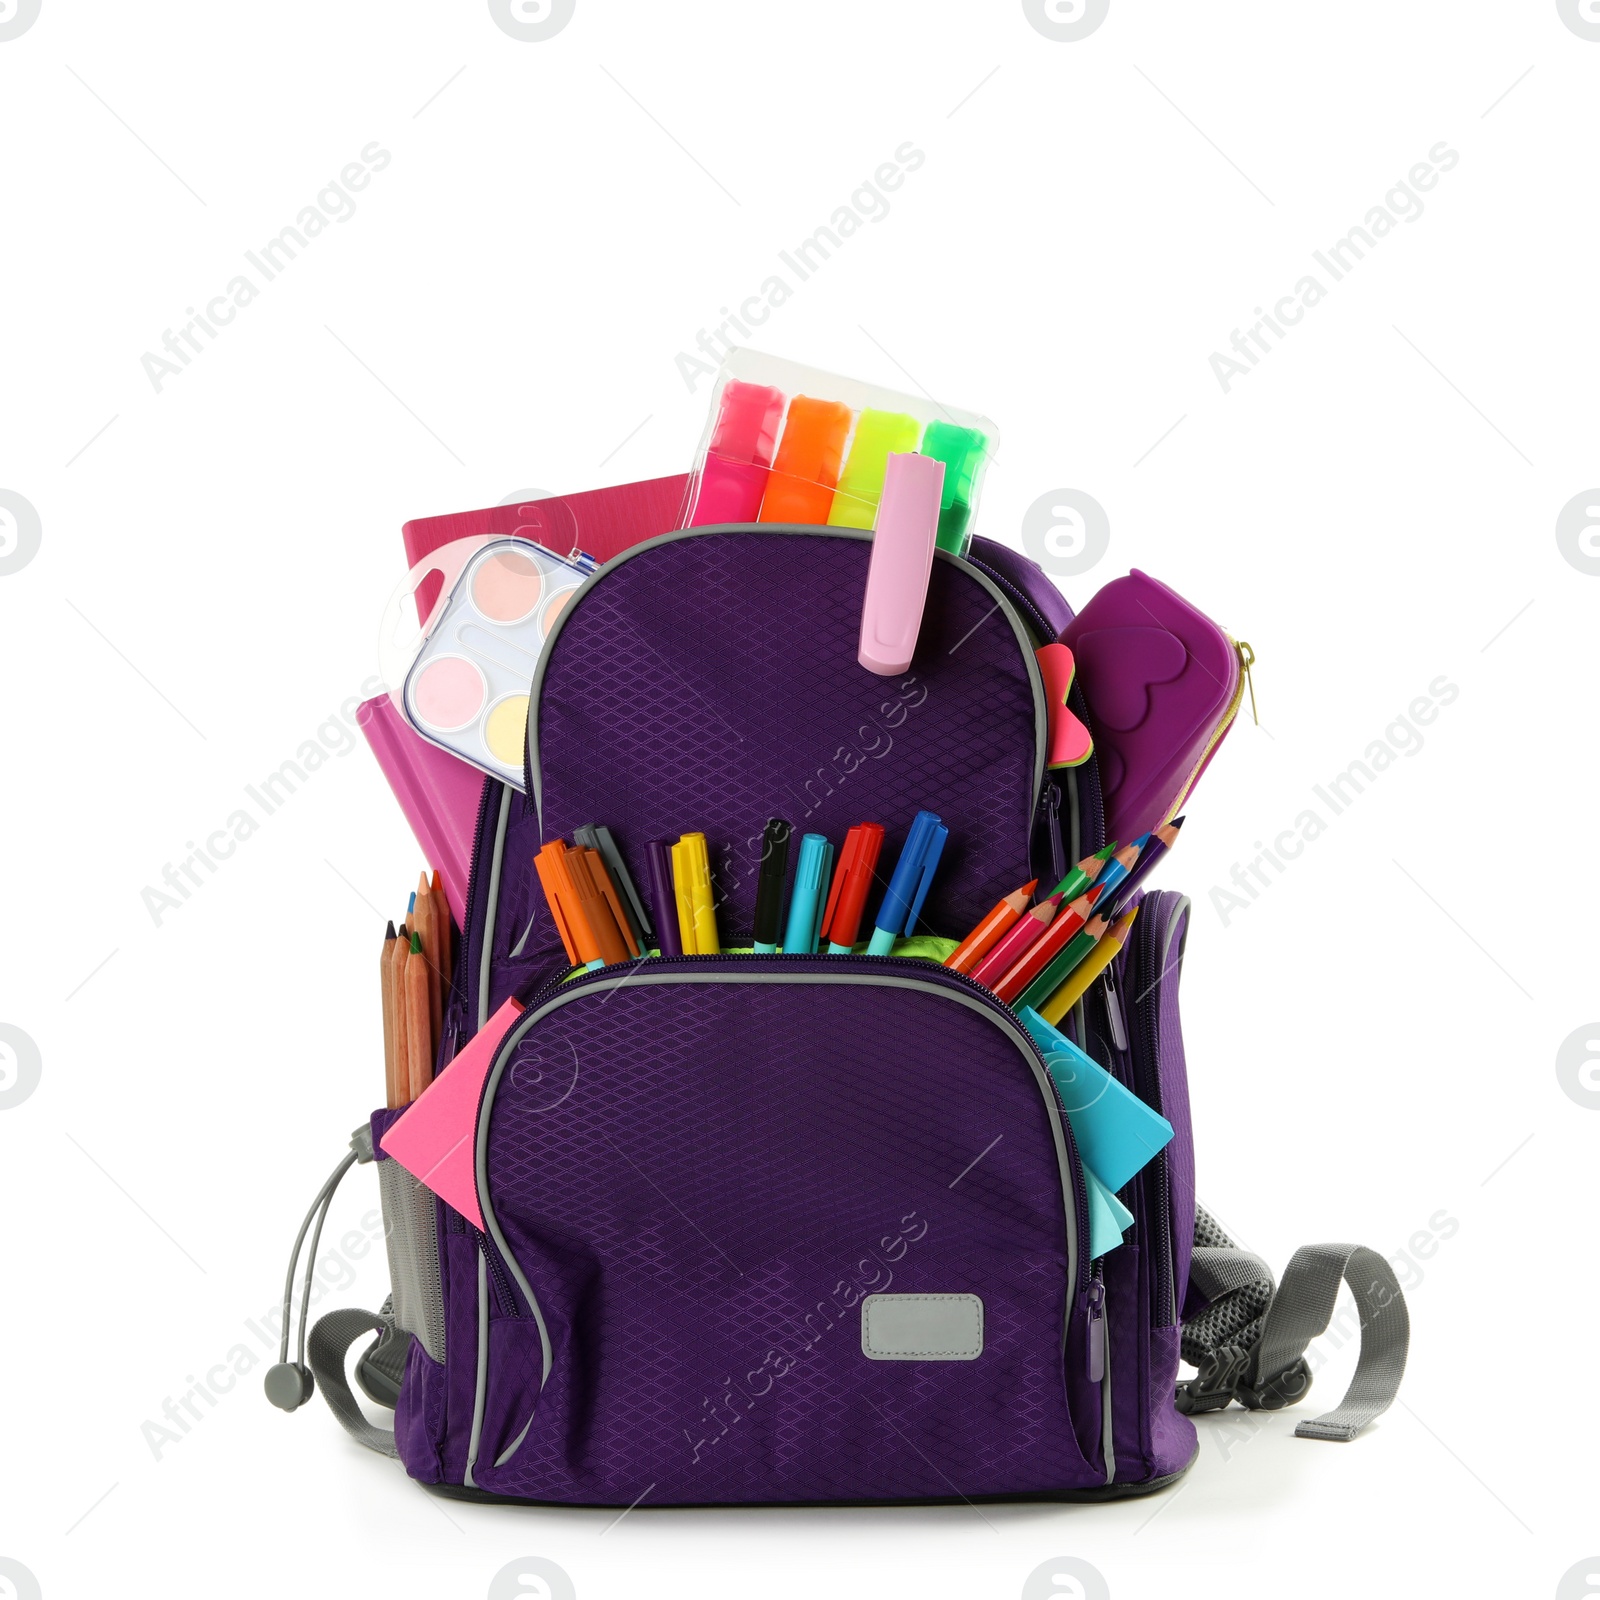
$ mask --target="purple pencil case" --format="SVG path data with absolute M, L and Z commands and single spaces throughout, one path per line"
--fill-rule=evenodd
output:
M 1091 721 L 1103 795 L 1107 838 L 1127 842 L 1170 820 L 1179 810 L 1236 717 L 1246 685 L 1247 650 L 1170 588 L 1137 569 L 1103 586 L 1060 635 L 1071 650 Z

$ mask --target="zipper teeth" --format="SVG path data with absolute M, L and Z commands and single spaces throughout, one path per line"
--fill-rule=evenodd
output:
M 1164 821 L 1171 821 L 1180 811 L 1211 755 L 1231 727 L 1241 708 L 1246 688 L 1246 674 L 1243 663 L 1243 654 L 1240 644 L 1224 631 L 1240 665 L 1239 677 L 1228 706 L 1187 778 L 1181 791 L 1170 808 Z
M 1088 1197 L 1082 1162 L 1061 1094 L 1044 1055 L 1013 1010 L 998 999 L 988 987 L 963 974 L 919 958 L 888 956 L 763 955 L 751 951 L 714 956 L 701 955 L 655 956 L 641 961 L 631 961 L 560 978 L 545 984 L 526 1005 L 524 1015 L 534 1014 L 549 1000 L 592 982 L 643 966 L 652 971 L 661 967 L 702 966 L 709 961 L 778 963 L 779 969 L 810 972 L 825 971 L 860 973 L 861 967 L 844 964 L 869 960 L 884 971 L 913 972 L 925 980 L 939 981 L 979 999 L 987 1012 L 1005 1020 L 1027 1044 L 1043 1068 L 1052 1107 L 1071 1158 L 1069 1165 L 1077 1211 L 1073 1221 L 1077 1240 L 1077 1268 L 1071 1294 L 1080 1295 L 1088 1269 Z

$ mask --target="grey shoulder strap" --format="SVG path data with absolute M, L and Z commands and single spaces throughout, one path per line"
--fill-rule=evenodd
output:
M 351 1348 L 364 1336 L 375 1332 L 382 1336 L 391 1332 L 391 1324 L 377 1314 L 352 1307 L 327 1313 L 315 1323 L 309 1339 L 308 1358 L 317 1385 L 340 1424 L 359 1444 L 392 1458 L 399 1456 L 393 1428 L 382 1428 L 369 1421 L 356 1399 L 346 1374 L 346 1359 Z
M 1187 1414 L 1220 1409 L 1235 1400 L 1250 1409 L 1278 1409 L 1302 1399 L 1311 1389 L 1311 1371 L 1303 1352 L 1330 1324 L 1341 1281 L 1349 1284 L 1361 1314 L 1358 1366 L 1343 1401 L 1332 1411 L 1296 1427 L 1296 1436 L 1348 1442 L 1392 1404 L 1403 1376 L 1409 1341 L 1409 1321 L 1402 1291 L 1387 1261 L 1368 1247 L 1346 1244 L 1306 1245 L 1294 1254 L 1279 1285 L 1262 1259 L 1239 1248 L 1201 1207 L 1197 1209 L 1191 1283 L 1194 1293 L 1207 1302 L 1206 1309 L 1182 1325 L 1182 1356 L 1199 1369 L 1196 1377 L 1178 1384 L 1177 1407 Z

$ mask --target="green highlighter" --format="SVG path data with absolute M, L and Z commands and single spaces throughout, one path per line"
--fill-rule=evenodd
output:
M 971 537 L 969 523 L 976 484 L 988 451 L 988 439 L 976 429 L 936 420 L 929 423 L 922 438 L 921 452 L 946 464 L 937 537 L 937 548 L 958 556 L 966 556 Z

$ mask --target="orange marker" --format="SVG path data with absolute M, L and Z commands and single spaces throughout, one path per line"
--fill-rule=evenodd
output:
M 799 395 L 791 401 L 758 518 L 762 522 L 827 523 L 852 418 L 850 408 L 842 403 Z
M 596 887 L 604 899 L 612 919 L 624 945 L 626 957 L 636 959 L 642 954 L 632 931 L 617 891 L 600 852 L 590 847 L 583 847 L 575 853 L 580 855 Z M 624 959 L 623 954 L 615 958 Z
M 596 876 L 595 865 L 599 863 L 601 877 L 605 874 L 598 852 L 580 848 L 568 851 L 565 857 L 576 899 L 574 930 L 581 956 L 586 964 L 595 961 L 608 965 L 626 960 L 628 952 L 610 905 Z
M 962 973 L 970 973 L 1018 919 L 1027 907 L 1029 898 L 1039 882 L 1035 879 L 1001 900 L 968 934 L 944 963 L 947 968 Z

